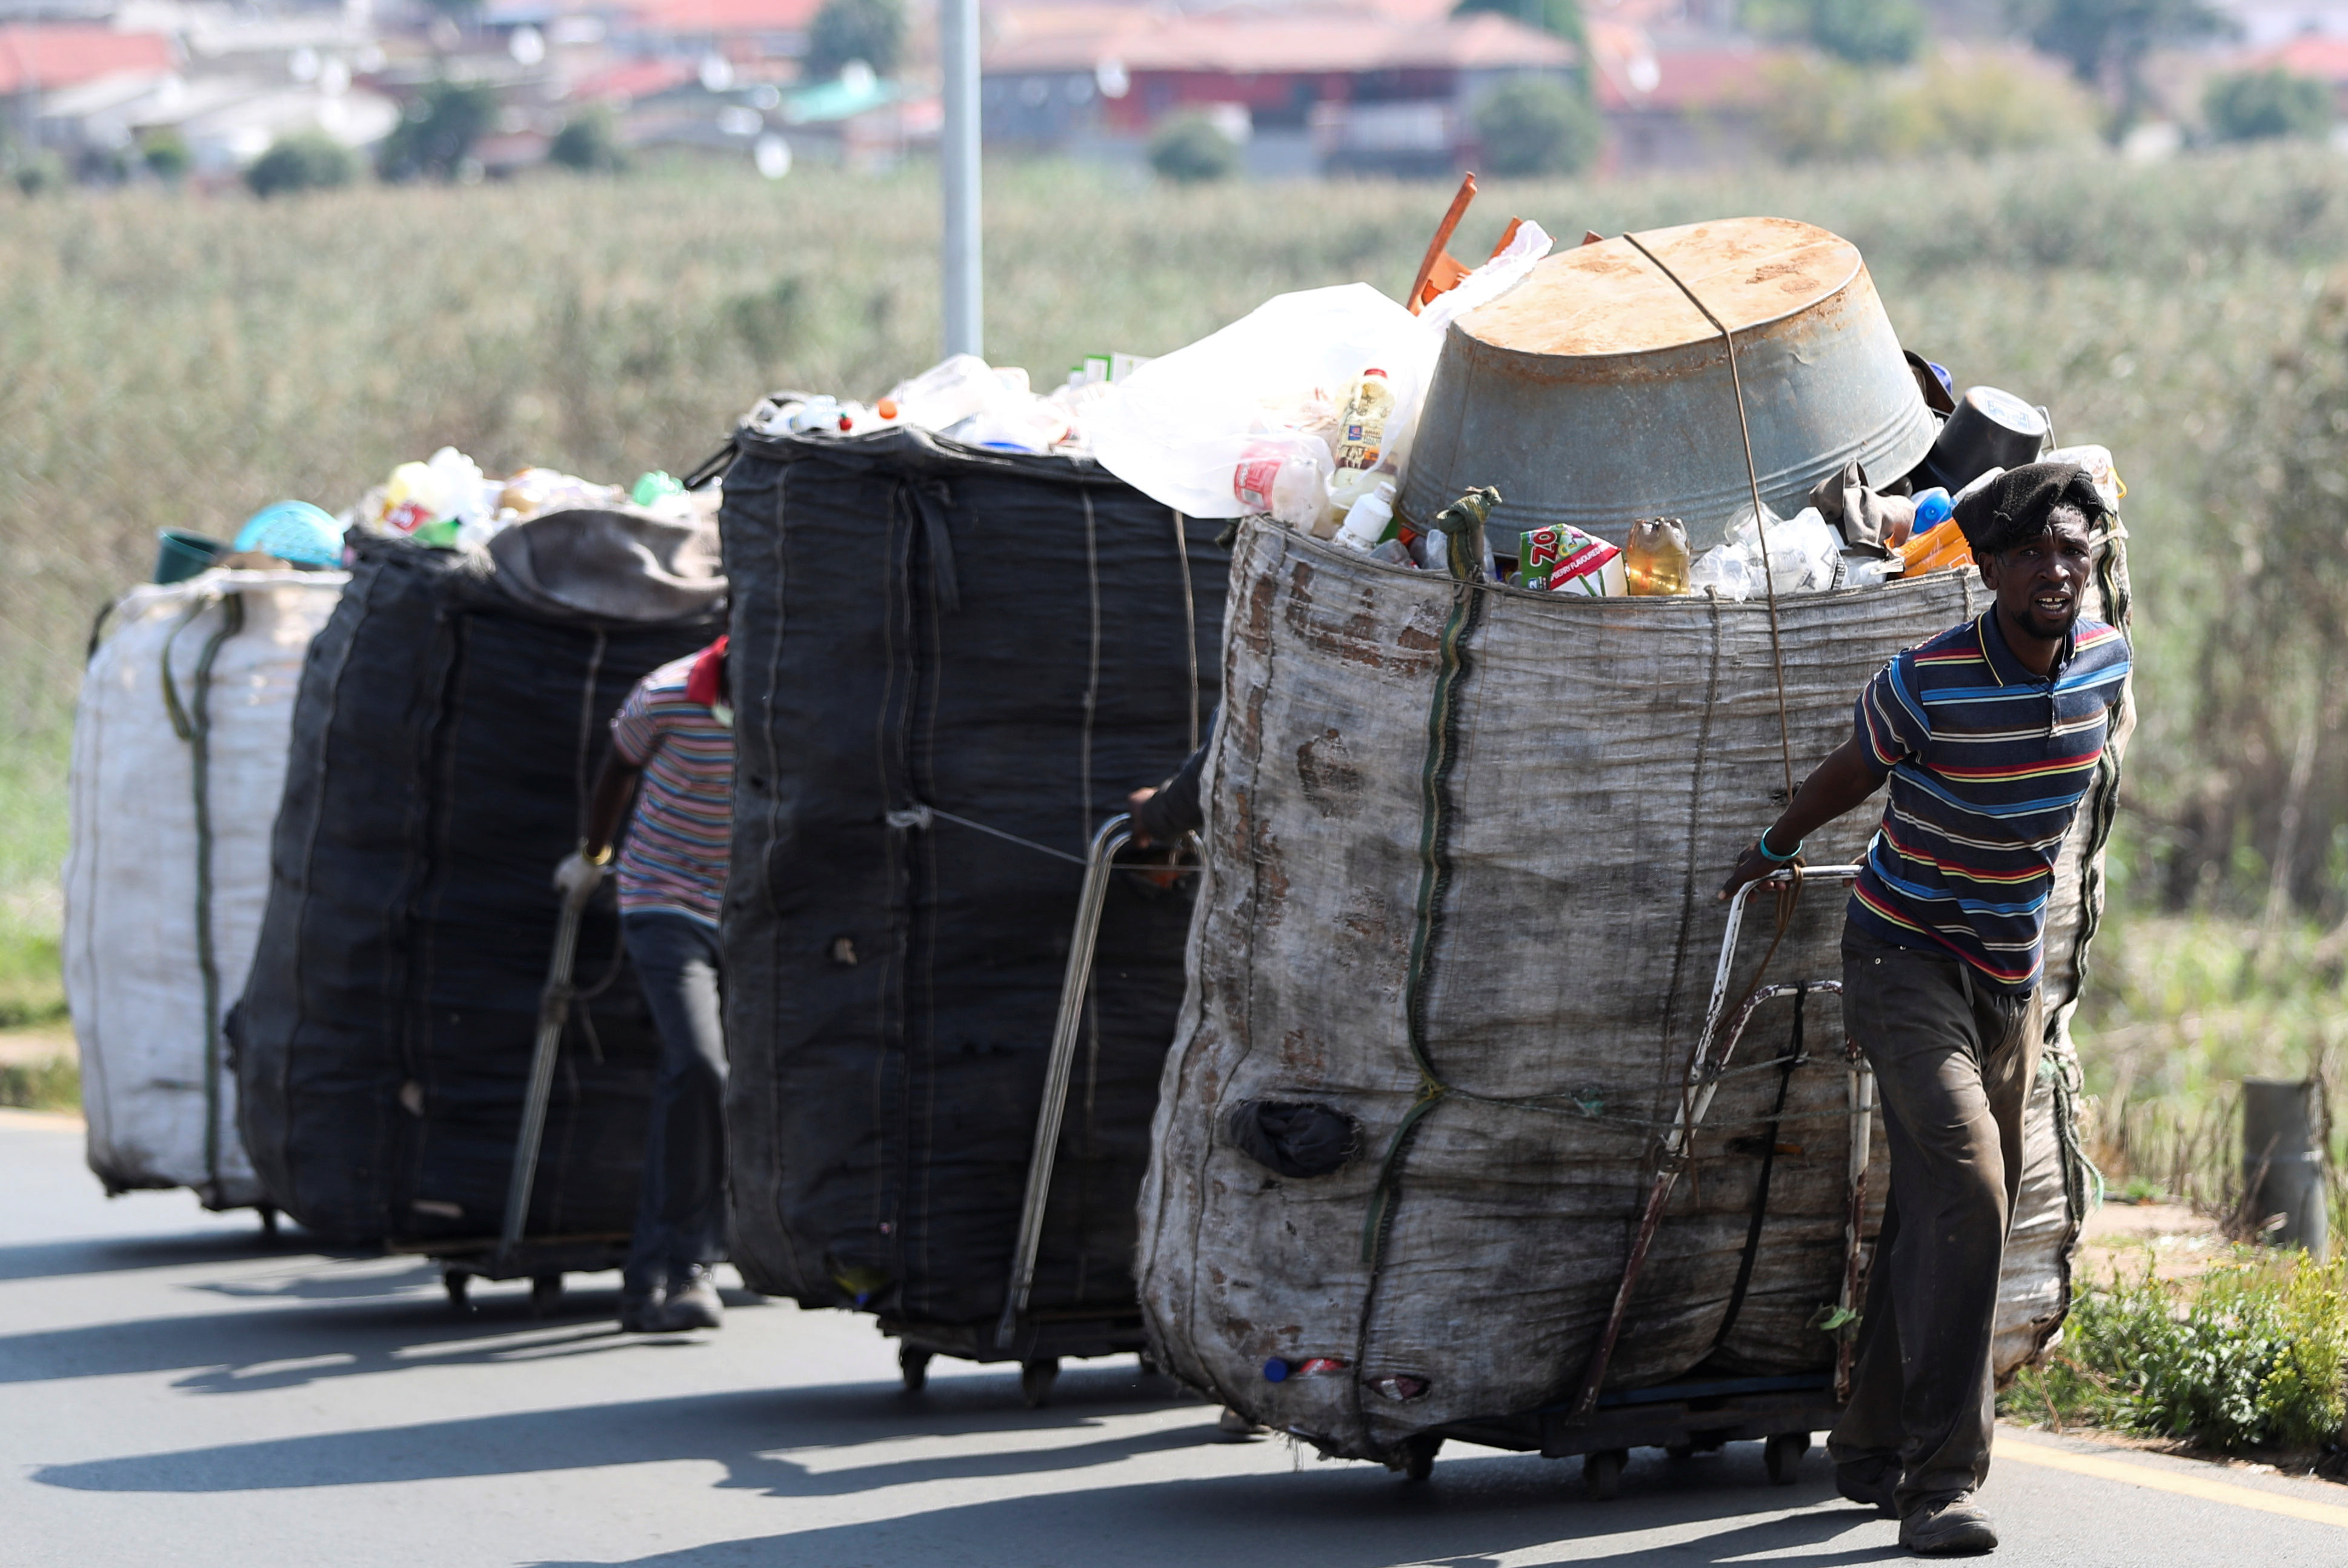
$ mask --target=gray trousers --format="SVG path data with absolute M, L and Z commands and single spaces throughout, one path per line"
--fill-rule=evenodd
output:
M 1890 1189 L 1859 1324 L 1850 1403 L 1828 1439 L 1830 1457 L 1869 1476 L 1899 1471 L 1897 1504 L 1903 1516 L 1924 1502 L 1980 1487 L 1987 1474 L 1994 1415 L 1991 1351 L 2003 1250 L 2023 1168 L 2023 1117 L 2041 1051 L 2038 995 L 1996 992 L 1955 957 L 1891 946 L 1847 929 L 1843 941 L 1845 1028 L 1873 1067 L 1890 1141 Z
M 723 1099 L 727 1072 L 721 1006 L 722 951 L 717 928 L 680 913 L 653 910 L 629 914 L 623 921 L 623 937 L 662 1042 L 631 1251 L 623 1274 L 623 1289 L 644 1293 L 724 1257 L 726 1211 Z

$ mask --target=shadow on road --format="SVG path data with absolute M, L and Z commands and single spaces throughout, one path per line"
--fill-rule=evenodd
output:
M 1006 1405 L 993 1380 L 957 1379 L 978 1388 L 932 1387 L 960 1397 L 906 1397 L 890 1384 L 866 1383 L 620 1402 L 36 1467 L 31 1478 L 45 1485 L 90 1491 L 221 1493 L 502 1476 L 698 1460 L 725 1466 L 721 1487 L 757 1491 L 774 1497 L 826 1497 L 942 1480 L 1005 1478 L 1080 1469 L 1217 1440 L 1206 1425 L 1039 1446 L 1015 1439 L 1039 1433 L 1080 1433 L 1109 1416 L 1164 1408 L 1169 1398 L 1135 1397 L 1145 1380 L 1127 1368 L 1079 1367 L 1062 1375 L 1052 1407 L 1035 1412 Z M 990 1437 L 1014 1439 L 1004 1449 L 863 1465 L 828 1463 L 812 1467 L 780 1451 L 822 1448 L 828 1460 L 842 1450 L 895 1439 Z
M 1039 1562 L 1113 1561 L 1122 1568 L 1195 1568 L 1200 1563 L 1273 1563 L 1279 1568 L 1379 1568 L 1400 1563 L 1443 1568 L 1552 1568 L 1598 1562 L 1650 1568 L 1765 1561 L 1776 1568 L 1838 1568 L 1910 1561 L 1896 1543 L 1896 1528 L 1864 1509 L 1835 1506 L 1822 1460 L 1796 1489 L 1758 1488 L 1739 1476 L 1653 1474 L 1643 1491 L 1609 1503 L 1588 1503 L 1565 1480 L 1573 1470 L 1522 1456 L 1447 1460 L 1427 1484 L 1411 1486 L 1355 1466 L 1303 1474 L 1208 1479 L 1024 1495 L 873 1522 L 747 1538 L 633 1558 L 542 1561 L 533 1568 L 728 1568 L 891 1559 L 953 1562 L 960 1568 L 1027 1568 Z M 1066 1547 L 1079 1541 L 1102 1544 L 1096 1555 L 1070 1559 Z M 1525 1555 L 1548 1546 L 1555 1555 Z
M 355 1253 L 339 1261 L 365 1265 L 353 1270 L 315 1253 L 284 1254 L 252 1247 L 223 1251 L 216 1242 L 172 1246 L 145 1242 L 107 1244 L 148 1261 L 118 1263 L 118 1268 L 160 1268 L 228 1261 L 275 1260 L 283 1269 L 223 1280 L 191 1281 L 184 1288 L 198 1295 L 268 1307 L 268 1311 L 220 1310 L 0 1335 L 0 1386 L 97 1376 L 189 1371 L 176 1387 L 206 1393 L 255 1392 L 436 1365 L 481 1365 L 567 1354 L 592 1354 L 663 1341 L 620 1336 L 615 1329 L 617 1286 L 572 1288 L 561 1307 L 544 1317 L 532 1315 L 523 1284 L 487 1284 L 476 1291 L 476 1310 L 459 1317 L 448 1307 L 434 1262 Z M 725 1297 L 735 1309 L 757 1309 L 765 1298 L 730 1290 Z
M 269 1242 L 257 1228 L 250 1232 L 211 1231 L 184 1234 L 119 1238 L 97 1238 L 0 1244 L 0 1282 L 181 1267 L 290 1254 L 295 1251 L 290 1244 Z M 314 1247 L 300 1246 L 302 1255 L 317 1255 Z

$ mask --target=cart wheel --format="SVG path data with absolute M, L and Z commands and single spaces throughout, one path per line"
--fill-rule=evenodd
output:
M 257 1206 L 257 1213 L 264 1243 L 275 1244 L 280 1237 L 280 1212 L 274 1206 L 264 1203 Z
M 1047 1403 L 1050 1390 L 1059 1373 L 1059 1364 L 1056 1357 L 1024 1362 L 1021 1368 L 1020 1384 L 1023 1401 L 1029 1409 L 1041 1408 Z
M 1799 1462 L 1812 1446 L 1811 1433 L 1805 1431 L 1776 1433 L 1766 1440 L 1764 1451 L 1765 1467 L 1771 1483 L 1789 1487 L 1797 1480 Z
M 901 1346 L 898 1359 L 904 1390 L 908 1393 L 919 1393 L 925 1387 L 929 1365 L 933 1353 L 909 1346 Z
M 530 1281 L 530 1305 L 532 1315 L 539 1317 L 551 1316 L 561 1310 L 564 1294 L 564 1282 L 562 1274 L 557 1273 L 534 1275 Z
M 1670 1459 L 1675 1461 L 1684 1461 L 1692 1460 L 1697 1450 L 1694 1444 L 1686 1442 L 1665 1445 L 1665 1452 Z
M 444 1272 L 443 1284 L 450 1308 L 458 1315 L 470 1315 L 472 1309 L 469 1294 L 471 1276 L 468 1272 L 457 1269 L 448 1269 Z
M 1426 1481 L 1431 1475 L 1434 1462 L 1443 1444 L 1443 1438 L 1420 1433 L 1405 1439 L 1402 1445 L 1404 1463 L 1402 1468 L 1406 1480 L 1413 1482 Z
M 1627 1450 L 1622 1449 L 1593 1450 L 1584 1457 L 1583 1478 L 1586 1491 L 1592 1501 L 1611 1501 L 1619 1495 L 1622 1475 L 1629 1457 Z

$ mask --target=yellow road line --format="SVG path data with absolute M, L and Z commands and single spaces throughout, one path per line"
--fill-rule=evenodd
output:
M 2230 1504 L 2348 1529 L 2348 1508 L 2226 1482 L 2144 1463 L 2084 1454 L 2069 1449 L 2021 1439 L 2001 1431 L 1993 1452 L 1997 1459 L 2167 1491 L 2209 1501 Z

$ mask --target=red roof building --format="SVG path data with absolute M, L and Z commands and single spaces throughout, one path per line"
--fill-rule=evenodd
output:
M 164 76 L 177 65 L 172 41 L 160 34 L 115 32 L 98 26 L 0 24 L 0 97 L 76 87 L 112 76 Z
M 1577 55 L 1566 41 L 1496 13 L 1428 16 L 1414 0 L 1384 0 L 1374 5 L 1167 15 L 1132 7 L 1069 5 L 998 10 L 983 57 L 983 132 L 991 143 L 1076 150 L 1134 148 L 1160 120 L 1181 111 L 1205 112 L 1246 142 L 1251 168 L 1266 174 L 1303 174 L 1344 169 L 1441 173 L 1456 169 L 1473 146 L 1468 116 L 1475 101 L 1499 80 L 1524 74 L 1570 76 Z

